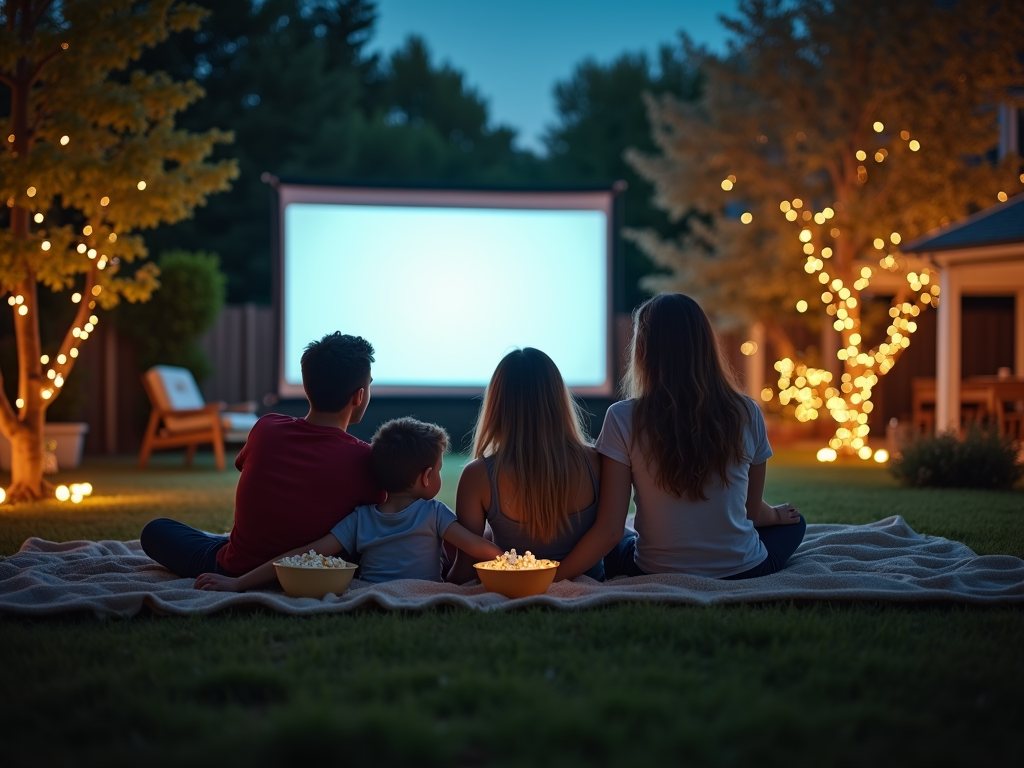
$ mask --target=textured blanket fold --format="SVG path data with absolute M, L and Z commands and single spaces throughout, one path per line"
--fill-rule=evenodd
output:
M 146 557 L 137 541 L 66 542 L 56 543 L 30 538 L 18 553 L 0 561 L 0 613 L 35 616 L 87 611 L 99 616 L 131 617 L 146 608 L 163 615 L 209 614 L 233 607 L 260 607 L 287 614 L 338 613 L 369 606 L 395 610 L 419 610 L 445 605 L 488 611 L 538 605 L 569 610 L 635 601 L 699 605 L 800 600 L 830 600 L 904 602 L 952 602 L 974 604 L 1024 604 L 1024 560 L 1004 555 L 978 556 L 963 543 L 915 533 L 899 515 L 866 525 L 809 525 L 805 539 L 785 570 L 769 577 L 738 581 L 723 581 L 678 574 L 616 579 L 602 584 L 585 577 L 554 584 L 545 595 L 515 600 L 485 592 L 479 583 L 463 586 L 408 580 L 372 585 L 356 580 L 344 594 L 320 599 L 290 598 L 279 592 L 218 593 L 193 590 L 193 579 L 180 579 Z

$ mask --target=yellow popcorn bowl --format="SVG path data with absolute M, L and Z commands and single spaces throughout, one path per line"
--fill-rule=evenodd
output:
M 510 570 L 487 568 L 491 561 L 474 564 L 478 577 L 486 591 L 500 594 L 511 599 L 533 596 L 545 593 L 553 581 L 559 563 L 555 562 L 551 565 L 528 569 L 516 570 Z
M 276 562 L 274 564 L 278 579 L 286 594 L 291 597 L 309 597 L 319 599 L 330 593 L 340 595 L 347 589 L 358 566 L 350 563 L 343 567 L 319 568 L 286 565 Z

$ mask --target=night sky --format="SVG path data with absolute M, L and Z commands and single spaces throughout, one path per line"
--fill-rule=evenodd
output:
M 371 50 L 387 53 L 400 46 L 409 34 L 418 34 L 426 40 L 436 61 L 446 61 L 465 73 L 470 84 L 489 100 L 493 121 L 518 129 L 520 146 L 541 152 L 540 135 L 554 120 L 553 85 L 568 78 L 577 64 L 588 57 L 604 63 L 625 52 L 644 51 L 653 56 L 660 44 L 675 43 L 679 30 L 684 30 L 697 42 L 719 51 L 725 48 L 726 31 L 717 20 L 719 13 L 734 14 L 738 0 L 478 0 L 378 0 L 379 16 Z

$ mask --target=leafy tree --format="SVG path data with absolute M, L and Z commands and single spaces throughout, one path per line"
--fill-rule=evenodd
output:
M 42 433 L 47 407 L 56 399 L 102 309 L 112 308 L 121 299 L 145 301 L 157 284 L 157 269 L 144 263 L 130 277 L 118 273 L 121 266 L 147 254 L 138 230 L 185 217 L 213 191 L 226 189 L 235 172 L 234 162 L 207 163 L 213 144 L 230 140 L 230 135 L 214 130 L 193 134 L 175 127 L 174 115 L 203 94 L 194 82 L 176 82 L 165 74 L 128 69 L 144 50 L 166 38 L 170 32 L 197 27 L 203 13 L 198 7 L 168 0 L 139 4 L 130 0 L 108 0 L 100 5 L 89 0 L 0 2 L 0 80 L 9 92 L 9 111 L 2 119 L 3 150 L 0 154 L 0 198 L 7 201 L 5 228 L 0 231 L 0 285 L 13 309 L 18 358 L 18 391 L 15 404 L 0 396 L 0 428 L 12 443 L 13 483 L 7 494 L 12 501 L 40 498 L 50 490 L 42 477 Z M 74 289 L 75 317 L 57 350 L 41 349 L 38 282 L 53 290 Z
M 871 457 L 867 443 L 871 390 L 909 344 L 916 327 L 915 316 L 938 301 L 934 275 L 901 256 L 898 243 L 1001 199 L 1019 183 L 1018 157 L 995 163 L 984 159 L 998 138 L 996 104 L 1011 99 L 1011 89 L 1024 81 L 1020 42 L 1024 37 L 1024 18 L 1013 4 L 936 3 L 931 0 L 794 0 L 746 0 L 729 26 L 736 39 L 728 57 L 718 57 L 688 47 L 688 55 L 708 76 L 702 100 L 691 104 L 667 95 L 648 102 L 658 154 L 634 153 L 635 167 L 656 186 L 656 201 L 677 219 L 697 209 L 709 218 L 683 238 L 668 240 L 649 230 L 635 234 L 636 241 L 671 274 L 647 281 L 652 290 L 683 290 L 699 297 L 715 315 L 764 322 L 783 343 L 784 357 L 777 363 L 779 403 L 803 421 L 828 412 L 838 425 L 829 446 Z M 842 381 L 833 381 L 828 360 L 818 367 L 797 359 L 778 319 L 790 308 L 817 309 L 841 334 Z M 881 270 L 906 275 L 889 311 L 891 322 L 883 338 L 868 339 L 862 320 L 864 293 Z M 761 395 L 773 400 L 772 388 Z
M 648 229 L 665 238 L 677 235 L 688 228 L 685 220 L 674 222 L 652 202 L 655 188 L 626 161 L 625 152 L 630 148 L 649 153 L 655 150 L 644 102 L 644 93 L 656 96 L 670 95 L 682 101 L 692 101 L 700 94 L 700 76 L 680 54 L 681 50 L 667 46 L 660 49 L 655 67 L 645 54 L 625 54 L 606 66 L 589 59 L 578 66 L 569 80 L 557 84 L 554 92 L 558 121 L 545 135 L 545 144 L 549 155 L 544 167 L 547 179 L 568 184 L 607 183 L 622 179 L 628 184 L 625 196 L 625 223 L 628 227 Z M 634 242 L 628 241 L 625 246 L 623 311 L 634 307 L 650 294 L 640 286 L 640 279 L 654 269 L 652 262 Z

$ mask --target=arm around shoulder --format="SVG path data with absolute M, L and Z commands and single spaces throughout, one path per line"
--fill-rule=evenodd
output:
M 556 580 L 571 579 L 582 574 L 597 563 L 618 543 L 623 535 L 632 487 L 632 472 L 630 466 L 602 454 L 601 465 L 600 494 L 595 524 L 584 535 L 560 565 L 556 576 Z

